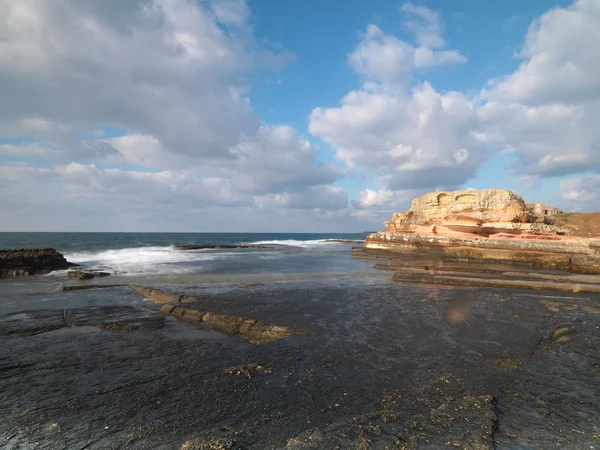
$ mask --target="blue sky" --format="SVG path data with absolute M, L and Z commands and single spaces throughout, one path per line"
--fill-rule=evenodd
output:
M 502 188 L 514 190 L 527 200 L 556 205 L 568 211 L 600 210 L 600 79 L 596 76 L 600 67 L 599 0 L 478 2 L 473 0 L 400 2 L 396 1 L 154 0 L 67 0 L 55 3 L 38 0 L 3 0 L 0 9 L 0 167 L 0 231 L 358 231 L 377 228 L 395 211 L 407 208 L 414 197 L 433 190 Z

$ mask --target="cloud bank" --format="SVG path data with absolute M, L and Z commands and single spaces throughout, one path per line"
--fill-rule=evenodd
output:
M 532 183 L 544 179 L 559 180 L 564 206 L 599 210 L 600 142 L 600 45 L 600 2 L 579 0 L 566 8 L 553 8 L 532 22 L 517 53 L 519 67 L 467 92 L 440 89 L 427 79 L 431 73 L 469 64 L 467 57 L 448 40 L 441 13 L 407 2 L 397 11 L 407 38 L 401 39 L 375 24 L 367 24 L 346 58 L 358 84 L 334 105 L 316 105 L 308 114 L 308 132 L 284 124 L 266 123 L 255 113 L 249 96 L 254 78 L 282 70 L 294 70 L 295 53 L 256 39 L 249 6 L 242 0 L 107 0 L 100 2 L 89 0 L 5 0 L 0 6 L 0 209 L 11 212 L 0 217 L 0 229 L 161 230 L 336 230 L 351 231 L 369 228 L 396 210 L 404 209 L 412 198 L 429 190 L 461 188 L 477 175 L 484 162 L 498 154 L 511 154 L 515 162 L 510 169 L 515 177 Z M 367 174 L 374 183 L 364 183 L 354 199 L 339 184 L 356 173 Z M 318 140 L 335 152 L 334 162 L 323 156 Z M 55 220 L 39 221 L 44 213 Z

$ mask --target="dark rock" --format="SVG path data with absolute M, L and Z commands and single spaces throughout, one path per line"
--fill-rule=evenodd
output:
M 0 276 L 24 276 L 38 274 L 48 273 L 55 270 L 61 270 L 68 269 L 77 265 L 67 261 L 62 254 L 51 248 L 39 248 L 35 249 L 14 249 L 0 250 Z
M 148 299 L 155 303 L 168 303 L 181 302 L 186 303 L 193 302 L 197 300 L 195 297 L 163 291 L 151 288 L 142 287 L 142 286 L 129 285 L 129 287 L 143 296 Z
M 275 325 L 270 325 L 257 320 L 235 315 L 217 313 L 204 311 L 192 306 L 182 306 L 170 304 L 166 304 L 160 310 L 165 314 L 169 314 L 180 320 L 206 325 L 215 330 L 227 335 L 239 337 L 253 344 L 262 344 L 275 341 L 289 337 L 298 333 L 288 327 Z
M 68 277 L 74 279 L 81 280 L 85 280 L 92 279 L 96 277 L 103 277 L 111 275 L 107 272 L 95 271 L 87 271 L 79 269 L 74 270 L 70 270 L 68 273 Z
M 70 270 L 67 274 L 69 278 L 80 280 L 85 280 L 92 279 L 95 277 L 94 273 L 84 271 L 80 270 Z
M 95 271 L 92 273 L 96 276 L 94 277 L 104 277 L 109 276 L 112 274 L 108 272 L 99 271 Z
M 81 285 L 61 285 L 60 290 L 63 291 L 69 291 L 84 290 L 95 289 L 108 288 L 128 286 L 125 284 L 83 284 Z

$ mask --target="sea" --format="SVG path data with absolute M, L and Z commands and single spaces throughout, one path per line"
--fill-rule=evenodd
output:
M 361 246 L 367 233 L 124 233 L 40 233 L 0 233 L 0 249 L 51 247 L 62 253 L 68 261 L 78 264 L 83 268 L 109 272 L 112 276 L 95 279 L 87 282 L 97 284 L 140 284 L 180 290 L 191 285 L 218 285 L 240 283 L 273 283 L 324 280 L 332 281 L 378 275 L 371 262 L 351 258 L 352 246 Z M 67 308 L 86 303 L 119 303 L 112 289 L 102 292 L 80 291 L 65 293 L 60 291 L 61 284 L 70 282 L 65 270 L 27 277 L 0 279 L 1 313 L 34 308 Z M 268 248 L 178 250 L 175 245 L 228 244 L 264 244 Z M 349 243 L 335 242 L 336 240 L 353 241 Z

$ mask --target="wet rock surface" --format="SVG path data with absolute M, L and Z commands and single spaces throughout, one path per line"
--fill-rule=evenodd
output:
M 67 261 L 62 254 L 51 248 L 39 248 L 35 249 L 16 249 L 0 250 L 0 277 L 24 276 L 52 272 L 50 271 L 68 269 L 77 265 Z
M 210 327 L 229 336 L 235 336 L 245 340 L 253 344 L 263 344 L 290 337 L 300 333 L 288 327 L 264 323 L 259 320 L 236 315 L 211 312 L 206 311 L 201 305 L 181 306 L 169 304 L 161 307 L 161 312 L 171 315 L 178 319 L 198 324 L 202 324 Z
M 129 285 L 129 287 L 144 297 L 150 300 L 155 303 L 163 303 L 184 302 L 184 303 L 197 301 L 196 297 L 191 296 L 179 293 L 171 292 L 163 290 L 146 287 L 139 286 L 135 285 Z
M 93 271 L 77 269 L 72 269 L 67 272 L 67 276 L 72 279 L 79 280 L 87 280 L 92 279 L 98 277 L 105 277 L 111 274 L 107 272 L 97 271 Z
M 600 444 L 600 297 L 596 295 L 570 295 L 506 290 L 451 288 L 363 279 L 333 282 L 322 281 L 222 287 L 189 286 L 184 293 L 197 298 L 196 303 L 174 304 L 224 315 L 251 317 L 312 333 L 298 335 L 257 346 L 210 330 L 205 325 L 176 320 L 134 292 L 118 291 L 131 297 L 131 305 L 84 306 L 68 309 L 38 309 L 0 315 L 0 447 L 12 449 L 93 449 L 116 448 L 138 449 L 423 448 L 505 449 L 526 448 L 598 448 Z M 89 296 L 107 291 L 88 291 Z

